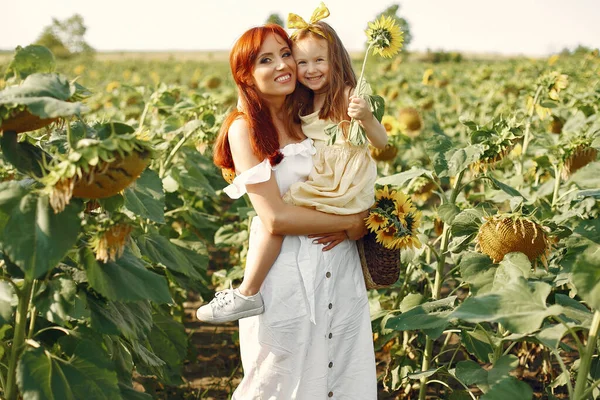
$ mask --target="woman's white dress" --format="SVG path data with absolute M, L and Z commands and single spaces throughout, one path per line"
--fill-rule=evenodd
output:
M 373 341 L 367 294 L 355 242 L 346 240 L 328 252 L 322 252 L 323 245 L 314 244 L 305 236 L 285 236 L 280 253 L 261 288 L 266 310 L 263 314 L 239 320 L 241 354 L 244 376 L 232 398 L 238 400 L 262 399 L 267 400 L 316 400 L 321 399 L 376 400 L 377 388 Z M 239 175 L 225 191 L 232 197 L 245 193 L 245 184 L 265 182 L 274 171 L 282 196 L 292 183 L 306 179 L 312 168 L 312 156 L 315 152 L 312 140 L 307 138 L 304 142 L 287 145 L 282 150 L 284 157 L 280 164 L 272 168 L 267 160 Z M 257 229 L 261 219 L 254 218 L 251 226 L 249 252 L 253 251 L 253 243 L 263 230 Z

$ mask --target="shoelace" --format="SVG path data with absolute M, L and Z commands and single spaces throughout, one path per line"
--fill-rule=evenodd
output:
M 216 307 L 221 308 L 230 303 L 232 299 L 232 289 L 224 289 L 226 290 L 220 291 L 215 293 L 215 297 L 210 303 L 215 305 Z

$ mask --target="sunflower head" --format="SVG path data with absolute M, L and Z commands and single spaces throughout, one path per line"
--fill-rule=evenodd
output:
M 371 156 L 374 160 L 379 161 L 393 161 L 398 153 L 398 148 L 392 144 L 388 143 L 382 150 L 372 146 L 369 146 Z
M 403 33 L 393 17 L 383 15 L 378 19 L 369 23 L 369 27 L 366 31 L 369 43 L 373 48 L 373 53 L 378 54 L 386 58 L 390 58 L 399 52 L 403 44 L 404 38 Z
M 369 230 L 373 232 L 377 231 L 382 229 L 389 224 L 389 218 L 384 214 L 376 211 L 372 211 L 374 212 L 370 213 L 366 220 L 366 225 Z
M 481 226 L 477 235 L 477 243 L 482 252 L 486 254 L 496 263 L 502 261 L 505 255 L 512 252 L 522 252 L 533 262 L 540 258 L 543 264 L 547 267 L 547 259 L 550 249 L 550 245 L 546 233 L 540 225 L 533 221 L 523 216 L 500 215 L 490 218 Z
M 401 130 L 405 133 L 410 136 L 415 136 L 421 129 L 423 125 L 423 122 L 419 113 L 418 110 L 412 107 L 406 107 L 399 110 L 398 119 L 400 126 Z
M 568 149 L 565 153 L 563 174 L 566 180 L 571 175 L 588 164 L 596 160 L 598 155 L 598 150 L 595 148 L 590 146 L 590 143 L 580 143 Z
M 110 261 L 115 261 L 122 256 L 126 244 L 129 239 L 132 228 L 129 224 L 119 223 L 102 230 L 96 234 L 92 240 L 92 245 L 93 249 L 96 254 L 96 259 L 106 263 Z

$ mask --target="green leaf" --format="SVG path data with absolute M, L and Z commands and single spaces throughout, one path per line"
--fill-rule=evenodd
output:
M 76 91 L 75 85 L 70 83 L 66 78 L 57 74 L 40 74 L 36 73 L 28 76 L 19 86 L 10 86 L 0 92 L 0 109 L 4 107 L 13 107 L 17 105 L 25 106 L 30 113 L 43 119 L 72 116 L 73 115 L 79 115 L 88 109 L 82 103 L 78 102 L 69 101 Z
M 553 349 L 557 349 L 563 336 L 568 332 L 568 328 L 561 324 L 547 326 L 541 329 L 535 336 L 539 341 L 547 347 Z
M 509 399 L 514 400 L 531 400 L 533 397 L 533 389 L 526 383 L 518 380 L 513 377 L 508 377 L 508 378 L 495 385 L 479 399 L 484 400 L 505 400 Z
M 470 360 L 462 361 L 457 363 L 456 368 L 455 374 L 457 379 L 467 386 L 475 384 L 483 384 L 487 383 L 488 377 L 488 372 L 475 362 Z
M 600 189 L 591 189 L 587 190 L 581 190 L 576 193 L 577 196 L 580 197 L 589 197 L 600 198 Z
M 82 340 L 69 336 L 64 336 L 60 341 L 61 345 L 67 349 L 71 356 L 67 363 L 62 364 L 62 372 L 69 383 L 75 398 L 80 399 L 84 398 L 104 400 L 120 399 L 120 392 L 118 387 L 117 376 L 113 364 L 105 350 L 95 341 L 89 340 Z
M 543 321 L 547 316 L 558 315 L 563 311 L 559 305 L 546 306 L 546 300 L 551 290 L 550 285 L 542 282 L 533 282 L 529 284 L 524 278 L 519 277 L 495 293 L 490 293 L 475 297 L 469 298 L 452 313 L 449 318 L 456 318 L 471 322 L 500 322 L 511 332 L 522 333 L 532 333 L 539 329 Z
M 381 178 L 377 179 L 376 184 L 384 186 L 385 185 L 391 185 L 401 187 L 410 180 L 423 175 L 427 175 L 431 179 L 433 179 L 430 171 L 425 169 L 417 168 L 412 168 L 411 170 Z
M 490 361 L 490 354 L 493 354 L 494 348 L 493 343 L 489 343 L 490 339 L 487 335 L 483 333 L 481 329 L 476 328 L 476 330 L 471 332 L 465 330 L 461 330 L 461 342 L 469 353 L 475 356 L 479 360 L 486 363 Z
M 24 400 L 35 400 L 39 399 L 58 400 L 75 400 L 76 398 L 67 377 L 62 373 L 61 363 L 53 357 L 41 347 L 35 348 L 28 347 L 22 354 L 17 365 L 16 377 L 20 392 Z
M 239 245 L 245 242 L 248 238 L 248 231 L 245 229 L 240 229 L 239 224 L 227 224 L 218 229 L 214 236 L 215 245 L 223 245 L 228 246 L 235 245 Z
M 585 300 L 589 307 L 596 310 L 600 310 L 600 246 L 589 246 L 577 259 L 573 267 L 572 278 L 573 283 L 577 289 L 577 293 Z
M 475 296 L 486 293 L 491 291 L 493 285 L 495 273 L 497 268 L 490 258 L 485 254 L 470 252 L 463 256 L 459 264 L 460 271 L 462 279 L 469 284 L 469 289 L 473 294 Z
M 380 123 L 385 112 L 385 100 L 381 96 L 375 95 L 366 95 L 366 99 L 373 114 Z
M 205 212 L 201 212 L 190 208 L 180 214 L 183 219 L 191 225 L 201 234 L 203 239 L 210 243 L 213 243 L 215 234 L 220 227 L 222 222 L 219 216 L 209 214 Z
M 30 45 L 25 47 L 17 46 L 15 53 L 5 72 L 4 79 L 8 80 L 14 77 L 20 79 L 24 79 L 29 75 L 35 73 L 49 73 L 54 72 L 56 65 L 56 61 L 54 56 L 50 50 L 44 46 L 38 45 Z
M 341 127 L 339 125 L 335 124 L 330 124 L 324 129 L 325 135 L 329 136 L 328 145 L 330 145 L 334 144 L 337 140 L 338 135 L 341 135 L 343 138 L 343 131 Z
M 589 163 L 589 164 L 578 170 L 570 177 L 569 181 L 575 183 L 579 187 L 583 189 L 597 189 L 600 185 L 600 161 Z
M 599 245 L 600 245 L 600 219 L 596 219 L 589 220 L 584 220 L 579 223 L 575 229 L 574 232 L 579 235 Z
M 402 299 L 402 300 L 399 308 L 402 313 L 408 312 L 408 311 L 422 303 L 424 297 L 422 294 L 416 293 L 411 293 L 407 295 Z
M 115 262 L 101 263 L 96 261 L 93 253 L 87 247 L 83 252 L 80 262 L 85 270 L 91 287 L 110 300 L 128 302 L 132 301 L 149 300 L 159 303 L 168 303 L 172 302 L 166 279 L 161 276 L 146 269 L 141 260 L 135 258 L 129 249 L 126 249 L 122 257 Z
M 113 301 L 105 302 L 88 295 L 88 303 L 91 313 L 91 327 L 98 332 L 110 335 L 121 335 L 130 340 L 140 340 L 146 337 L 150 331 L 152 324 L 152 311 L 150 303 L 146 301 L 133 302 L 125 303 Z
M 8 201 L 0 205 L 0 212 L 8 214 L 8 219 L 4 228 L 0 233 L 0 242 L 6 255 L 23 270 L 28 279 L 37 279 L 56 266 L 76 242 L 81 226 L 79 214 L 82 208 L 82 203 L 78 201 L 71 201 L 61 213 L 55 214 L 50 205 L 47 196 L 41 196 L 33 193 L 21 198 L 16 207 L 14 202 Z
M 527 201 L 525 196 L 524 196 L 517 190 L 508 185 L 507 185 L 500 181 L 490 175 L 486 175 L 489 180 L 499 189 L 503 191 L 511 196 L 516 197 L 520 197 Z
M 488 371 L 488 384 L 492 387 L 503 380 L 508 376 L 510 371 L 514 370 L 519 364 L 518 358 L 515 355 L 509 354 L 507 355 L 502 355 L 499 359 L 495 361 L 492 369 Z
M 453 236 L 467 236 L 478 232 L 482 220 L 483 214 L 480 210 L 476 209 L 467 209 L 460 212 L 453 220 L 451 231 Z
M 500 263 L 497 269 L 494 277 L 493 290 L 496 291 L 501 289 L 507 285 L 511 285 L 513 280 L 517 279 L 518 277 L 522 277 L 528 280 L 532 268 L 531 263 L 525 254 L 519 252 L 507 253 Z
M 364 145 L 367 141 L 366 132 L 362 126 L 358 122 L 354 120 L 355 121 L 351 121 L 350 126 L 348 133 L 348 142 L 353 145 L 360 146 Z
M 136 238 L 136 242 L 143 255 L 149 258 L 153 263 L 162 265 L 171 270 L 185 275 L 192 278 L 201 279 L 201 275 L 195 270 L 186 257 L 179 249 L 164 236 L 156 233 L 149 233 L 151 234 L 142 235 Z
M 73 280 L 64 276 L 54 276 L 47 284 L 46 288 L 34 298 L 37 311 L 49 321 L 62 325 L 71 318 L 71 311 L 74 310 L 77 291 L 77 285 Z
M 471 145 L 464 148 L 457 149 L 452 155 L 448 161 L 448 172 L 450 176 L 456 176 L 462 171 L 470 166 L 470 165 L 479 160 L 479 157 L 483 154 L 484 148 L 480 145 Z
M 182 364 L 186 357 L 188 341 L 184 326 L 168 315 L 158 314 L 154 314 L 154 324 L 149 337 L 149 344 L 154 355 L 165 361 L 164 365 L 150 366 L 149 370 L 170 384 L 176 384 L 181 383 L 181 373 Z
M 441 205 L 438 209 L 438 215 L 443 222 L 447 224 L 452 225 L 454 218 L 461 212 L 460 208 L 454 204 L 447 203 Z
M 441 367 L 439 368 L 431 369 L 424 371 L 420 371 L 413 373 L 408 374 L 407 377 L 410 379 L 414 380 L 418 380 L 424 377 L 428 378 L 432 376 L 436 373 L 441 369 Z
M 563 314 L 568 318 L 575 321 L 580 325 L 590 325 L 593 314 L 589 309 L 582 304 L 578 300 L 573 299 L 566 295 L 558 293 L 555 293 L 555 303 L 563 307 Z
M 156 172 L 147 168 L 136 181 L 135 184 L 129 186 L 124 192 L 125 200 L 125 207 L 140 217 L 151 220 L 158 223 L 165 223 L 164 215 L 165 199 L 161 180 Z
M 385 329 L 392 329 L 401 331 L 408 330 L 421 330 L 427 334 L 430 338 L 434 339 L 440 336 L 449 323 L 449 316 L 453 309 L 456 296 L 451 296 L 444 299 L 421 304 L 400 315 L 389 318 L 385 325 Z
M 430 158 L 436 174 L 440 177 L 444 177 L 448 176 L 448 164 L 446 158 L 446 153 L 452 149 L 453 144 L 450 138 L 442 134 L 436 134 L 427 140 L 425 146 Z
M 210 196 L 217 196 L 215 190 L 211 185 L 204 171 L 192 157 L 185 157 L 184 163 L 171 168 L 171 176 L 179 185 L 179 187 L 185 190 L 195 192 L 199 194 L 204 194 Z

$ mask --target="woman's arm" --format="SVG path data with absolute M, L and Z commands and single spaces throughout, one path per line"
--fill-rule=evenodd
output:
M 329 214 L 302 207 L 286 204 L 282 199 L 273 173 L 269 179 L 265 182 L 247 185 L 246 189 L 252 204 L 263 224 L 270 233 L 280 235 L 302 235 L 326 233 L 345 231 L 351 240 L 356 240 L 364 235 L 365 231 L 364 219 L 368 212 L 350 215 L 339 215 Z M 237 173 L 248 170 L 261 162 L 254 154 L 251 147 L 247 123 L 240 118 L 232 124 L 229 131 L 228 138 Z

